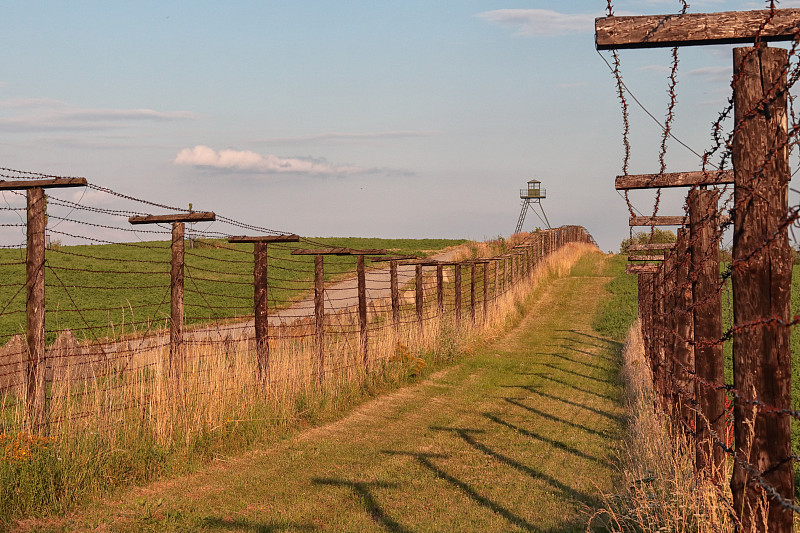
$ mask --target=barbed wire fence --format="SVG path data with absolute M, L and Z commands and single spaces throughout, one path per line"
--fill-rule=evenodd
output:
M 517 237 L 516 247 L 501 255 L 467 260 L 419 258 L 387 254 L 387 250 L 332 249 L 324 243 L 206 212 L 191 211 L 130 196 L 76 177 L 56 176 L 4 168 L 0 170 L 0 340 L 0 434 L 24 431 L 70 438 L 82 433 L 154 427 L 156 441 L 167 442 L 255 415 L 255 404 L 266 401 L 279 411 L 280 400 L 304 391 L 325 390 L 387 372 L 392 365 L 406 367 L 422 364 L 407 347 L 434 343 L 440 328 L 489 327 L 496 304 L 523 287 L 551 253 L 572 242 L 595 243 L 584 227 L 568 226 Z M 209 413 L 210 398 L 217 402 L 214 413 Z M 174 424 L 175 418 L 190 419 L 182 426 Z
M 800 9 L 778 9 L 775 1 L 766 1 L 766 10 L 712 14 L 687 14 L 687 3 L 681 0 L 679 14 L 647 17 L 614 17 L 611 0 L 607 1 L 607 17 L 597 21 L 597 50 L 613 49 L 613 73 L 623 113 L 624 169 L 615 186 L 624 191 L 632 226 L 679 225 L 676 244 L 650 243 L 631 246 L 629 272 L 638 273 L 640 317 L 646 353 L 661 406 L 696 447 L 695 464 L 697 475 L 731 487 L 729 508 L 741 530 L 792 531 L 794 516 L 800 509 L 795 503 L 794 469 L 799 457 L 792 452 L 791 420 L 800 420 L 800 411 L 792 410 L 790 333 L 800 321 L 790 310 L 793 262 L 789 231 L 798 225 L 800 205 L 789 205 L 790 149 L 797 144 L 800 127 L 794 116 L 789 93 L 800 77 Z M 733 51 L 732 96 L 711 126 L 711 146 L 702 153 L 698 171 L 667 173 L 664 157 L 675 112 L 678 46 L 721 43 L 750 43 Z M 663 124 L 658 173 L 635 176 L 627 174 L 630 153 L 627 97 L 633 97 L 623 82 L 618 48 L 673 47 L 668 87 L 669 102 Z M 683 216 L 658 216 L 662 187 L 688 187 Z M 633 189 L 654 189 L 652 216 L 638 217 L 626 191 Z M 721 263 L 720 251 L 726 235 L 732 235 L 732 257 Z M 732 353 L 732 383 L 725 380 L 725 353 Z M 790 48 L 769 47 L 767 41 L 790 41 Z M 726 397 L 732 404 L 732 413 L 726 412 Z M 732 429 L 725 421 L 732 415 Z M 729 133 L 725 125 L 733 118 Z M 703 32 L 692 32 L 702 24 Z

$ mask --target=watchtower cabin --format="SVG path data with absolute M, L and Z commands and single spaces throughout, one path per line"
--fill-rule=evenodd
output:
M 514 233 L 520 233 L 522 229 L 527 211 L 533 203 L 539 204 L 540 209 L 544 218 L 540 217 L 549 229 L 550 227 L 549 223 L 540 202 L 542 198 L 546 198 L 546 190 L 541 187 L 541 182 L 534 179 L 527 182 L 527 187 L 520 190 L 520 197 L 522 201 L 521 211 L 516 228 Z

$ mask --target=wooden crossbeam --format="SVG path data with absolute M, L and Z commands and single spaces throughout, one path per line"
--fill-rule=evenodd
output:
M 752 43 L 758 34 L 760 27 L 769 16 L 769 9 L 748 11 L 711 13 L 638 16 L 617 16 L 597 18 L 595 24 L 596 36 L 596 47 L 599 50 L 666 47 L 740 43 Z M 777 9 L 770 23 L 763 28 L 761 35 L 763 41 L 791 41 L 800 26 L 800 9 Z
M 626 267 L 625 272 L 629 274 L 650 273 L 656 273 L 660 267 L 659 265 L 645 264 L 647 265 L 631 264 L 627 264 Z
M 256 236 L 234 236 L 228 237 L 228 243 L 268 243 L 291 242 L 299 242 L 300 236 L 293 234 L 291 235 Z
M 644 216 L 642 217 L 630 217 L 629 222 L 629 226 L 680 226 L 688 223 L 688 217 L 682 216 L 658 216 L 654 217 L 650 216 Z
M 156 215 L 134 216 L 129 218 L 129 224 L 135 224 L 171 223 L 180 222 L 192 222 L 215 221 L 215 213 L 211 212 L 189 212 L 187 213 L 182 213 L 163 215 Z
M 24 190 L 36 188 L 61 188 L 86 186 L 88 181 L 84 178 L 77 177 L 75 178 L 58 178 L 46 179 L 24 180 L 0 180 L 0 190 Z
M 292 250 L 291 255 L 335 255 L 339 256 L 356 255 L 384 255 L 388 252 L 384 249 L 369 249 L 361 250 L 340 247 L 340 248 L 301 249 Z
M 632 255 L 628 257 L 628 261 L 636 262 L 636 261 L 640 262 L 651 261 L 662 261 L 666 258 L 662 255 Z
M 628 245 L 628 251 L 642 251 L 661 250 L 665 250 L 672 249 L 676 247 L 675 241 L 670 243 L 654 243 L 648 244 Z
M 734 175 L 733 171 L 698 171 L 696 172 L 687 172 L 656 174 L 652 174 L 617 176 L 615 182 L 615 188 L 618 190 L 625 190 L 655 188 L 698 186 L 703 185 L 711 185 L 730 184 L 734 183 Z

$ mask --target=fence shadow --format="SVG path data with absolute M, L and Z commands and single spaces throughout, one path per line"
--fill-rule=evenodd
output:
M 369 517 L 378 525 L 389 532 L 396 533 L 410 533 L 411 531 L 389 516 L 383 508 L 378 503 L 373 493 L 374 489 L 379 488 L 397 488 L 401 485 L 394 483 L 353 481 L 330 478 L 312 478 L 312 484 L 319 485 L 345 488 L 350 490 L 360 498 Z
M 600 504 L 600 500 L 594 497 L 566 485 L 557 479 L 507 456 L 485 444 L 477 441 L 473 436 L 487 433 L 486 431 L 477 429 L 442 427 L 436 425 L 429 428 L 435 431 L 450 432 L 456 435 L 473 448 L 478 451 L 537 480 L 544 481 L 560 494 L 565 500 L 576 500 L 593 507 Z
M 503 388 L 521 389 L 543 397 L 547 398 L 591 412 L 607 418 L 619 424 L 623 424 L 625 420 L 622 416 L 610 413 L 601 409 L 589 406 L 552 394 L 538 390 L 537 388 L 529 385 L 504 385 Z
M 438 454 L 421 453 L 401 451 L 385 450 L 381 452 L 390 455 L 404 455 L 415 459 L 419 465 L 433 473 L 437 478 L 445 481 L 461 491 L 474 502 L 481 506 L 486 508 L 499 515 L 522 530 L 529 531 L 540 531 L 537 527 L 511 511 L 499 503 L 479 493 L 471 485 L 448 473 L 433 463 L 432 460 L 438 458 L 448 458 L 449 456 Z
M 563 424 L 572 427 L 601 438 L 611 438 L 611 436 L 608 432 L 596 430 L 575 422 L 558 417 L 554 415 L 524 404 L 521 399 L 508 397 L 503 397 L 504 401 L 546 419 L 550 420 L 559 424 Z

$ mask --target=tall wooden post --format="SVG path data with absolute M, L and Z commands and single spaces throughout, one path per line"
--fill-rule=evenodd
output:
M 400 310 L 399 312 L 400 303 L 397 270 L 398 263 L 395 259 L 390 262 L 390 288 L 391 298 L 392 320 L 396 334 L 399 333 L 400 323 Z
M 47 178 L 45 179 L 0 180 L 0 190 L 25 190 L 27 203 L 26 294 L 26 342 L 27 354 L 24 374 L 25 412 L 24 423 L 29 432 L 47 433 L 46 353 L 45 348 L 45 262 L 46 200 L 44 189 L 87 186 L 87 181 L 83 178 Z
M 436 267 L 437 291 L 437 307 L 440 315 L 444 315 L 444 287 L 443 264 L 437 264 Z
M 787 228 L 779 229 L 788 211 L 787 189 L 791 174 L 788 163 L 786 94 L 787 50 L 763 46 L 759 49 L 734 48 L 734 114 L 737 131 L 733 138 L 734 192 L 733 276 L 734 327 L 742 327 L 733 338 L 734 386 L 738 393 L 734 400 L 734 427 L 737 460 L 731 482 L 735 509 L 740 512 L 744 530 L 761 521 L 754 513 L 761 494 L 758 482 L 742 465 L 748 464 L 787 501 L 794 501 L 794 483 L 790 431 L 791 417 L 786 413 L 754 408 L 752 400 L 776 410 L 791 409 L 791 375 L 789 329 L 782 324 L 790 322 L 790 294 L 792 263 Z M 792 511 L 773 501 L 769 507 L 769 532 L 790 532 L 792 528 Z M 780 148 L 770 155 L 764 151 L 774 147 Z M 758 328 L 746 326 L 764 321 Z
M 688 229 L 680 228 L 678 232 L 677 245 L 675 251 L 675 298 L 676 304 L 674 310 L 675 330 L 674 328 L 675 396 L 677 410 L 680 420 L 687 435 L 694 433 L 696 427 L 694 406 L 695 400 L 695 384 L 693 380 L 695 373 L 695 360 L 693 347 L 691 343 L 693 336 L 693 316 L 691 309 L 693 301 L 689 277 L 690 271 L 689 241 Z
M 46 430 L 46 390 L 45 377 L 46 373 L 45 330 L 45 251 L 46 199 L 43 188 L 27 189 L 27 235 L 26 268 L 27 275 L 26 290 L 27 294 L 26 307 L 27 365 L 25 377 L 26 389 L 27 425 L 30 431 L 40 432 Z
M 500 261 L 498 258 L 494 258 L 492 262 L 493 266 L 494 276 L 494 283 L 493 300 L 496 306 L 498 302 L 499 288 L 499 271 Z
M 271 235 L 269 236 L 232 236 L 228 238 L 228 243 L 252 243 L 254 247 L 254 325 L 257 371 L 257 376 L 260 383 L 266 385 L 269 380 L 269 360 L 270 356 L 268 310 L 268 244 L 279 242 L 299 242 L 299 235 Z
M 424 297 L 423 276 L 422 264 L 415 264 L 415 299 L 416 315 L 418 326 L 421 331 L 423 324 Z
M 726 453 L 714 439 L 713 435 L 724 441 L 725 436 L 724 399 L 725 401 L 723 345 L 718 341 L 722 336 L 721 297 L 720 290 L 719 239 L 717 235 L 717 206 L 719 194 L 716 190 L 698 190 L 690 191 L 688 202 L 690 220 L 691 254 L 692 266 L 691 273 L 694 301 L 693 311 L 695 348 L 696 394 L 698 404 L 696 465 L 699 471 L 706 471 L 720 485 L 725 475 L 723 468 Z
M 323 255 L 314 255 L 315 267 L 314 302 L 315 308 L 315 335 L 317 355 L 315 369 L 316 373 L 317 385 L 321 388 L 324 383 L 325 373 L 324 324 L 324 268 Z
M 455 314 L 456 326 L 459 327 L 461 322 L 462 306 L 462 273 L 461 269 L 462 265 L 459 261 L 454 264 L 454 298 Z
M 483 292 L 482 296 L 483 306 L 483 322 L 486 323 L 488 319 L 488 293 L 489 279 L 488 275 L 489 261 L 483 263 Z
M 640 273 L 638 276 L 638 304 L 639 316 L 641 320 L 641 332 L 647 361 L 651 369 L 655 377 L 654 357 L 651 351 L 652 345 L 653 300 L 653 273 Z
M 503 260 L 503 290 L 504 293 L 507 292 L 510 284 L 509 281 L 509 272 L 508 257 L 504 257 Z
M 664 337 L 663 341 L 664 347 L 664 353 L 665 387 L 664 394 L 665 408 L 671 413 L 675 413 L 675 361 L 674 357 L 675 339 L 675 316 L 674 311 L 676 303 L 675 289 L 676 285 L 676 258 L 674 250 L 667 253 L 663 264 L 664 268 Z
M 190 212 L 165 215 L 153 215 L 133 216 L 128 219 L 129 223 L 134 225 L 162 223 L 172 223 L 170 282 L 171 301 L 170 306 L 170 336 L 169 369 L 174 388 L 174 399 L 178 399 L 183 389 L 183 375 L 185 364 L 185 352 L 183 344 L 184 294 L 184 252 L 185 248 L 184 237 L 186 222 L 215 221 L 215 214 L 211 212 Z
M 268 384 L 269 376 L 269 358 L 270 354 L 268 316 L 268 243 L 258 242 L 254 244 L 254 322 L 256 355 L 259 381 L 264 384 Z
M 183 348 L 184 293 L 184 236 L 185 222 L 172 222 L 172 232 L 170 282 L 171 299 L 170 311 L 170 372 L 177 391 L 182 391 L 182 381 L 185 364 L 185 352 Z
M 476 320 L 476 263 L 472 262 L 474 263 L 470 263 L 470 314 L 471 322 L 474 324 Z
M 363 255 L 357 255 L 357 274 L 358 310 L 360 334 L 360 345 L 361 349 L 362 363 L 365 373 L 369 373 L 370 367 L 369 362 L 367 322 L 366 282 L 365 273 L 365 261 Z

